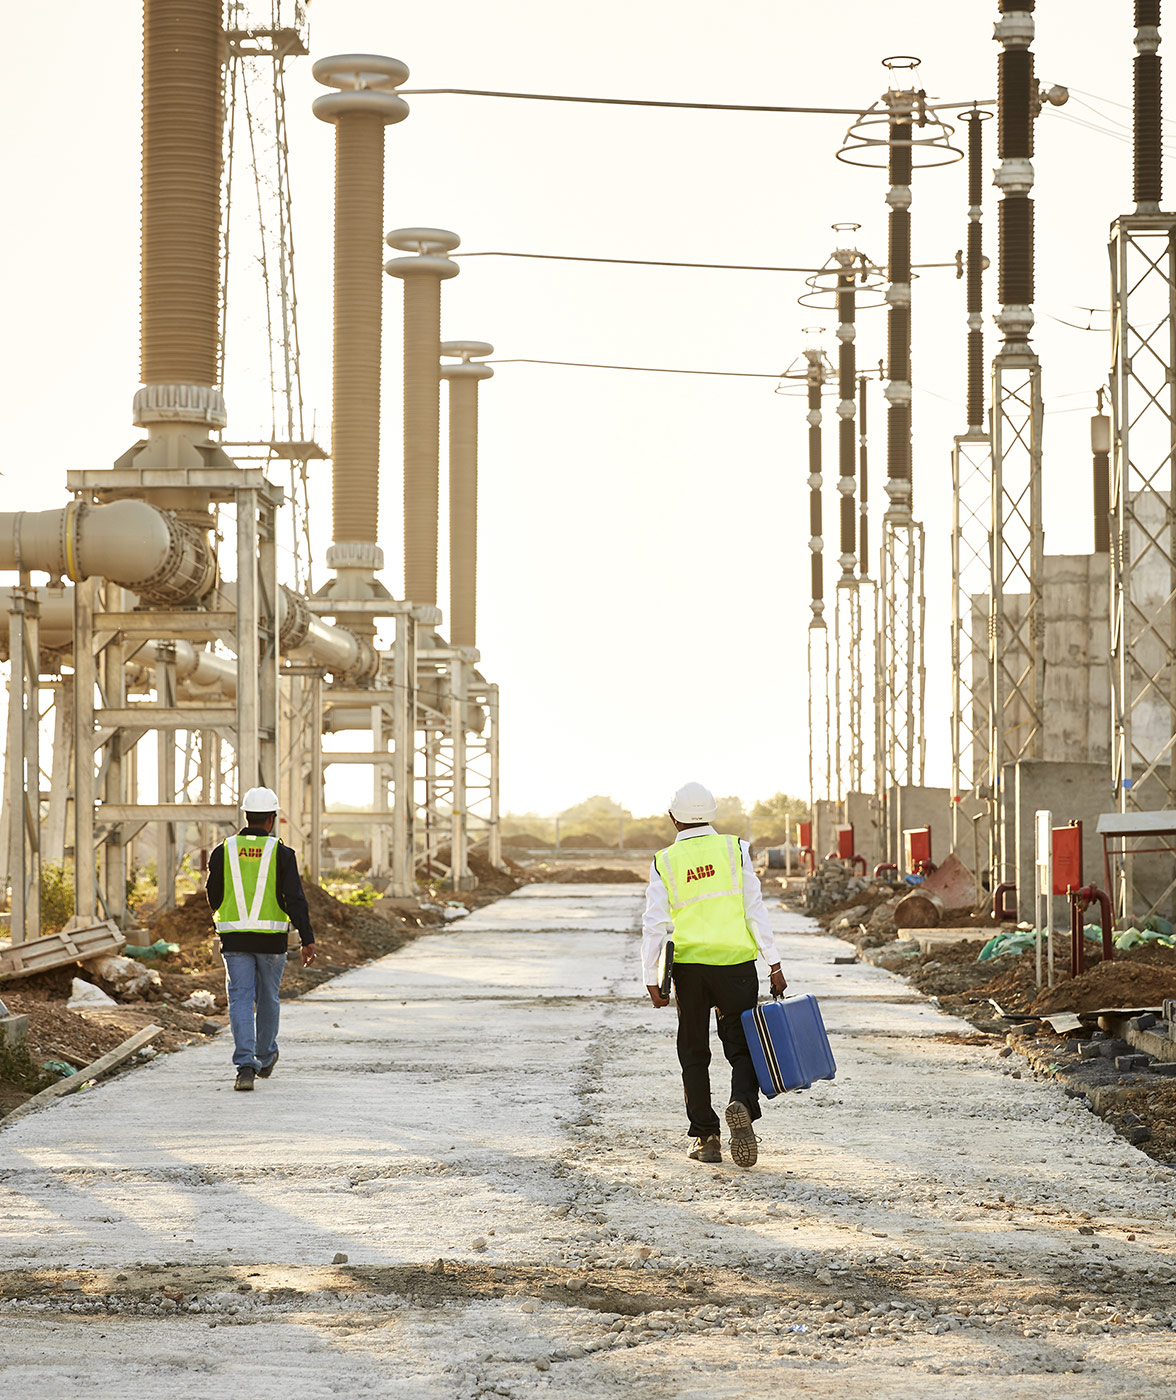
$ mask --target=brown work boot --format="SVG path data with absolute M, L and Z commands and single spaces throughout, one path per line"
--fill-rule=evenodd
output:
M 692 1149 L 688 1153 L 689 1159 L 698 1161 L 703 1163 L 714 1164 L 722 1162 L 721 1143 L 718 1135 L 695 1139 Z
M 758 1143 L 752 1128 L 752 1121 L 746 1105 L 739 1101 L 731 1101 L 725 1112 L 725 1118 L 731 1133 L 730 1146 L 732 1160 L 742 1167 L 750 1167 L 755 1164 L 758 1156 Z

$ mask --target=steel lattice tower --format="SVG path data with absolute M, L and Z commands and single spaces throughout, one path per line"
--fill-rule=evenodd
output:
M 1176 442 L 1176 215 L 1162 212 L 1160 0 L 1135 0 L 1134 145 L 1134 210 L 1112 224 L 1110 243 L 1112 309 L 1111 656 L 1112 716 L 1112 770 L 1115 804 L 1121 812 L 1176 808 L 1176 522 L 1173 453 Z M 1143 914 L 1129 859 L 1113 894 L 1120 919 Z M 1152 910 L 1176 888 L 1174 880 L 1159 898 L 1148 901 Z
M 1042 407 L 1040 365 L 1029 338 L 1034 324 L 1033 205 L 1033 122 L 1036 87 L 1033 74 L 1034 0 L 999 0 L 1001 17 L 993 31 L 1000 44 L 998 88 L 998 152 L 1001 163 L 993 179 L 1002 194 L 999 210 L 998 326 L 1005 338 L 992 366 L 991 605 L 989 624 L 989 765 L 993 794 L 993 879 L 1001 882 L 1014 879 L 1013 833 L 1005 829 L 1001 782 L 1006 764 L 1041 757 L 1044 659 L 1042 484 Z
M 954 439 L 952 458 L 953 503 L 951 568 L 952 576 L 951 664 L 952 668 L 952 845 L 959 847 L 962 837 L 959 801 L 962 796 L 988 786 L 988 694 L 989 688 L 987 631 L 991 589 L 989 525 L 991 510 L 991 449 L 985 409 L 982 269 L 983 121 L 992 114 L 975 109 L 964 117 L 968 131 L 968 223 L 965 265 L 967 329 L 966 429 Z

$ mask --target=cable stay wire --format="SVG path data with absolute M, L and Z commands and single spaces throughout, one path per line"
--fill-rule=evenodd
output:
M 558 94 L 440 87 L 416 89 L 397 89 L 401 96 L 446 95 L 637 107 L 759 113 L 834 115 L 860 117 L 866 109 L 861 108 L 786 106 L 763 104 L 736 104 L 619 98 Z M 979 105 L 992 105 L 995 99 L 970 99 L 962 102 L 927 103 L 924 110 L 960 110 Z
M 453 258 L 474 257 L 503 257 L 538 260 L 549 260 L 620 265 L 651 266 L 672 268 L 804 274 L 816 274 L 832 270 L 828 267 L 794 267 L 770 265 L 752 265 L 606 257 L 552 254 L 503 250 L 455 252 L 448 255 Z M 911 265 L 917 269 L 940 268 L 957 268 L 957 261 Z
M 638 372 L 766 379 L 779 380 L 784 372 L 775 373 L 727 371 L 672 367 L 646 366 L 569 361 L 523 357 L 493 358 L 481 362 L 489 364 L 528 364 Z

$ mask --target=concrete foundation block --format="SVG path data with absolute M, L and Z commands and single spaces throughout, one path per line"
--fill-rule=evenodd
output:
M 8 1014 L 0 1018 L 0 1047 L 16 1048 L 24 1045 L 27 1040 L 28 1024 L 28 1019 L 27 1015 Z

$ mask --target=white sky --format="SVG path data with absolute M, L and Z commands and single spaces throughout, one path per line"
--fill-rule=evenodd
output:
M 484 672 L 503 688 L 503 805 L 548 812 L 603 791 L 639 812 L 659 810 L 687 777 L 750 800 L 779 790 L 806 792 L 807 463 L 803 401 L 774 395 L 772 382 L 503 365 L 482 391 L 480 637 Z M 467 250 L 502 249 L 696 261 L 820 265 L 835 245 L 834 220 L 859 220 L 858 246 L 886 261 L 885 175 L 836 162 L 845 118 L 626 109 L 433 96 L 410 99 L 411 117 L 388 131 L 386 227 L 423 224 L 455 229 Z M 9 65 L 10 134 L 0 158 L 8 215 L 0 224 L 5 326 L 0 382 L 5 510 L 59 505 L 69 467 L 108 465 L 137 438 L 129 413 L 138 373 L 140 6 L 62 0 L 55 6 L 51 63 Z M 410 87 L 457 86 L 702 101 L 867 107 L 888 86 L 882 56 L 915 52 L 927 92 L 944 100 L 995 97 L 994 3 L 846 0 L 835 9 L 794 3 L 601 0 L 587 8 L 519 0 L 412 7 L 363 0 L 316 0 L 311 11 L 311 53 L 388 52 L 410 65 Z M 498 355 L 777 372 L 794 361 L 818 315 L 798 306 L 799 276 L 471 259 L 445 288 L 444 335 L 493 341 Z M 1045 518 L 1050 553 L 1091 548 L 1088 411 L 1109 359 L 1109 338 L 1068 329 L 1049 317 L 1087 323 L 1077 306 L 1107 306 L 1107 224 L 1130 207 L 1130 145 L 1047 112 L 1037 126 L 1037 304 L 1046 407 Z M 951 272 L 930 272 L 914 287 L 915 507 L 928 527 L 928 782 L 948 782 L 950 445 L 963 425 L 964 289 Z M 288 105 L 304 381 L 321 442 L 329 441 L 333 131 L 309 112 L 318 88 L 304 59 L 289 69 Z M 1037 76 L 1074 92 L 1064 116 L 1129 122 L 1129 112 L 1099 101 L 1099 119 L 1073 99 L 1130 102 L 1131 7 L 1048 0 L 1037 5 Z M 387 279 L 381 525 L 390 591 L 400 594 L 400 287 Z M 948 261 L 965 240 L 965 165 L 916 175 L 912 213 L 915 261 Z M 229 349 L 229 437 L 254 437 L 267 428 L 262 341 L 243 330 Z M 8 53 L 42 52 L 45 15 L 31 5 L 4 12 Z M 833 594 L 835 430 L 830 412 L 826 442 L 827 595 Z M 883 501 L 884 412 L 872 398 L 871 497 Z M 875 363 L 884 352 L 884 312 L 862 316 L 858 362 Z M 329 467 L 320 466 L 315 491 L 319 559 L 329 537 Z M 996 191 L 987 188 L 985 246 L 996 264 Z M 995 167 L 995 122 L 986 126 L 986 166 Z M 987 311 L 995 311 L 995 267 L 986 279 Z

